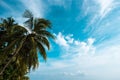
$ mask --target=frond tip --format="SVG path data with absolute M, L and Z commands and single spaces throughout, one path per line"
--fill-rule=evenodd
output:
M 24 15 L 23 13 L 23 17 L 28 18 L 32 18 L 33 16 L 32 12 L 28 11 L 30 10 L 25 10 Z

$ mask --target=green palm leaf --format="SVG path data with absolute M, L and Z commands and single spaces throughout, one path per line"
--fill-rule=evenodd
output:
M 53 39 L 55 39 L 55 36 L 53 35 L 49 32 L 45 30 L 40 30 L 36 32 L 39 36 L 44 36 L 49 37 Z
M 41 56 L 42 56 L 45 61 L 46 61 L 47 57 L 47 56 L 44 46 L 36 39 L 35 39 L 37 43 L 37 46 Z
M 42 29 L 51 28 L 51 24 L 49 20 L 46 20 L 42 18 L 36 18 L 34 21 L 34 31 L 37 31 Z
M 50 44 L 47 38 L 42 36 L 39 36 L 37 37 L 38 41 L 47 46 L 48 50 L 50 50 Z

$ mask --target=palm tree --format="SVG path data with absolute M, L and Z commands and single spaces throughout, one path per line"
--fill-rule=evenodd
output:
M 2 68 L 4 71 L 3 75 L 2 73 L 0 79 L 3 79 L 1 78 L 8 80 L 12 80 L 14 79 L 17 80 L 15 79 L 19 80 L 18 77 L 20 78 L 25 76 L 24 75 L 27 73 L 27 68 L 25 69 L 23 64 L 21 67 L 18 62 L 18 61 L 15 60 L 15 55 L 13 60 L 12 57 L 13 59 L 13 53 L 14 53 L 16 48 L 16 44 L 19 43 L 20 39 L 21 41 L 20 37 L 22 38 L 27 31 L 23 27 L 18 25 L 19 24 L 16 24 L 13 18 L 10 17 L 6 19 L 2 19 L 2 23 L 0 23 L 0 42 L 1 40 L 0 45 L 0 69 L 2 72 Z M 3 66 L 6 66 L 6 63 L 8 67 L 5 67 L 3 68 Z M 10 66 L 9 64 L 8 66 L 8 62 L 10 63 L 11 62 Z M 17 76 L 13 76 L 16 74 L 17 74 Z M 18 73 L 13 73 L 16 72 Z M 8 77 L 11 76 L 10 78 Z M 18 67 L 20 66 L 20 68 Z M 6 68 L 6 70 L 4 69 Z M 22 80 L 24 80 L 23 78 Z M 23 71 L 20 71 L 21 70 Z M 12 79 L 11 78 L 12 76 Z
M 8 51 L 12 54 L 12 58 L 11 56 L 10 58 L 0 73 L 0 75 L 3 74 L 3 73 L 12 60 L 15 58 L 15 59 L 20 65 L 24 65 L 24 67 L 25 67 L 29 70 L 33 69 L 33 70 L 37 68 L 39 63 L 38 58 L 38 53 L 37 55 L 38 50 L 41 56 L 42 56 L 45 61 L 46 61 L 47 57 L 46 51 L 45 47 L 47 47 L 49 51 L 50 47 L 50 44 L 48 40 L 48 38 L 50 38 L 54 39 L 54 37 L 51 33 L 47 31 L 49 27 L 50 28 L 51 28 L 50 25 L 51 25 L 49 21 L 42 18 L 34 18 L 31 12 L 27 10 L 26 10 L 24 14 L 23 13 L 23 17 L 24 17 L 29 19 L 25 22 L 25 26 L 27 27 L 23 27 L 19 25 L 17 25 L 17 24 L 13 26 L 13 28 L 9 29 L 11 30 L 6 32 L 11 32 L 11 35 L 9 35 L 11 40 L 10 44 L 5 47 L 3 51 L 3 53 L 8 53 Z M 11 47 L 13 48 L 11 52 Z M 12 39 L 14 41 L 11 41 Z M 29 31 L 28 29 L 29 27 Z
M 47 28 L 51 28 L 50 26 L 50 22 L 47 20 L 40 18 L 34 18 L 31 12 L 27 10 L 26 10 L 24 14 L 23 13 L 23 17 L 28 18 L 28 19 L 25 23 L 25 25 L 28 29 L 29 27 L 29 32 L 25 42 L 21 50 L 20 51 L 21 58 L 24 58 L 21 60 L 27 59 L 23 62 L 26 62 L 27 65 L 27 62 L 30 70 L 31 66 L 34 70 L 38 65 L 38 60 L 37 51 L 39 50 L 40 55 L 42 56 L 44 60 L 48 59 L 46 58 L 47 54 L 46 56 L 45 45 L 48 49 L 49 51 L 50 47 L 50 44 L 48 40 L 49 36 L 50 38 L 54 38 L 54 37 L 51 33 L 47 31 Z M 23 54 L 26 52 L 28 54 Z

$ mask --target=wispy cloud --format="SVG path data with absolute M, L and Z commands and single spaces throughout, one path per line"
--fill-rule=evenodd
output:
M 0 6 L 3 6 L 4 8 L 8 8 L 7 9 L 12 11 L 13 9 L 5 2 L 3 1 L 5 0 L 0 0 Z
M 99 42 L 105 42 L 103 41 L 110 39 L 108 40 L 114 41 L 112 40 L 116 41 L 116 38 L 118 41 L 117 37 L 118 38 L 120 30 L 119 27 L 120 24 L 117 22 L 120 20 L 118 16 L 119 16 L 120 13 L 119 10 L 116 9 L 120 9 L 119 8 L 118 4 L 120 3 L 119 1 L 111 0 L 92 0 L 92 3 L 90 3 L 95 5 L 90 5 L 89 0 L 84 0 L 82 8 L 83 10 L 84 13 L 85 11 L 85 15 L 83 16 L 88 15 L 92 15 L 88 18 L 86 19 L 88 19 L 88 23 L 85 23 L 88 25 L 86 25 L 84 30 L 83 30 L 87 35 L 91 37 L 95 37 L 98 43 Z M 116 11 L 116 13 L 113 12 Z M 86 12 L 87 9 L 87 14 Z
M 112 9 L 114 1 L 115 0 L 99 0 L 95 1 L 100 5 L 100 14 L 102 19 L 106 14 L 107 16 L 107 12 L 108 14 Z
M 50 5 L 54 5 L 64 7 L 66 9 L 70 8 L 72 3 L 72 0 L 48 0 L 49 4 Z

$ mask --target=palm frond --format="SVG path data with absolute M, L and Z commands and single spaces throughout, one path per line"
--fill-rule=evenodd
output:
M 37 50 L 37 45 L 33 37 L 31 37 L 31 40 L 32 48 L 30 52 L 30 56 L 29 57 L 32 64 L 30 65 L 33 65 L 32 68 L 34 70 L 38 67 L 39 63 L 38 61 Z
M 34 31 L 36 31 L 42 29 L 51 28 L 51 24 L 49 20 L 46 20 L 42 18 L 36 18 L 34 21 Z
M 40 42 L 45 45 L 48 49 L 49 51 L 50 49 L 50 44 L 47 38 L 42 36 L 38 36 L 37 38 L 39 41 Z
M 45 61 L 46 61 L 47 57 L 47 56 L 44 46 L 41 44 L 43 43 L 41 43 L 36 39 L 35 39 L 37 43 L 37 46 L 41 56 L 42 56 Z
M 16 39 L 10 43 L 9 44 L 8 46 L 3 49 L 4 54 L 5 53 L 11 50 L 11 48 L 15 47 L 15 45 L 18 40 L 19 39 Z
M 49 37 L 53 39 L 55 39 L 55 36 L 53 35 L 49 32 L 45 30 L 40 30 L 36 32 L 39 36 L 44 36 Z
M 1 22 L 2 20 L 2 24 L 1 25 L 3 29 L 4 27 L 4 31 L 5 30 L 9 33 L 10 33 L 12 26 L 18 24 L 14 22 L 16 21 L 11 17 L 6 18 L 8 19 L 4 19 L 2 18 Z
M 23 34 L 28 32 L 27 29 L 22 26 L 18 25 L 14 25 L 12 28 L 12 29 L 14 32 L 18 32 Z
M 23 17 L 28 18 L 30 18 L 28 20 L 24 22 L 25 26 L 31 29 L 33 28 L 33 14 L 28 10 L 26 10 L 23 15 Z
M 23 12 L 23 17 L 28 18 L 32 18 L 33 16 L 32 12 L 28 11 L 30 10 L 25 10 L 24 14 Z
M 24 23 L 25 26 L 31 29 L 33 28 L 33 18 L 31 18 L 26 21 Z
M 42 18 L 38 18 L 38 24 L 44 24 L 46 27 L 51 28 L 51 22 L 48 20 Z

